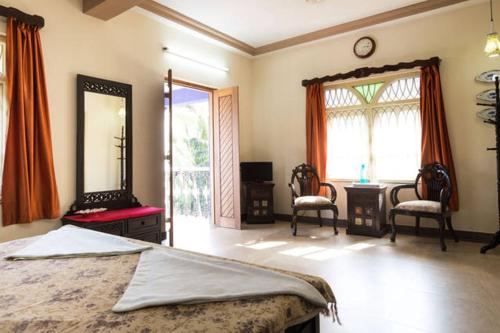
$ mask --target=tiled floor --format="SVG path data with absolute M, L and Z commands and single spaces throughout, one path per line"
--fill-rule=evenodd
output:
M 218 228 L 202 223 L 176 224 L 175 246 L 181 248 L 321 276 L 330 283 L 337 298 L 340 316 L 343 325 L 332 324 L 329 318 L 321 318 L 321 332 L 371 332 L 431 332 L 441 333 L 450 332 L 487 333 L 500 332 L 500 249 L 493 250 L 486 255 L 479 254 L 480 244 L 465 242 L 455 243 L 448 241 L 448 252 L 440 252 L 437 239 L 398 235 L 397 244 L 391 244 L 388 237 L 380 239 L 357 236 L 347 236 L 343 228 L 338 236 L 334 236 L 331 228 L 300 224 L 298 237 L 291 237 L 288 223 L 278 223 L 274 225 L 246 226 L 244 231 Z

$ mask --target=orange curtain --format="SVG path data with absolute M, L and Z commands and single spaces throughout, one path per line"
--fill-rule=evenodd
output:
M 432 65 L 421 68 L 420 104 L 421 114 L 422 131 L 421 152 L 422 166 L 435 162 L 442 164 L 448 169 L 452 184 L 452 196 L 450 202 L 450 208 L 456 212 L 459 207 L 458 190 L 455 171 L 446 122 L 444 104 L 442 95 L 440 74 L 438 65 Z
M 306 135 L 307 157 L 307 163 L 316 167 L 321 182 L 325 181 L 326 175 L 327 145 L 327 129 L 326 120 L 325 99 L 323 85 L 324 84 L 318 83 L 307 86 L 306 107 Z M 325 195 L 326 193 L 324 188 L 321 188 L 320 195 Z
M 9 123 L 8 127 L 3 176 L 2 197 L 2 207 L 3 226 L 20 223 L 28 223 L 38 219 L 53 219 L 59 216 L 60 209 L 54 170 L 48 105 L 44 71 L 41 41 L 38 28 L 26 25 L 12 18 L 8 18 L 7 27 L 7 46 L 6 50 L 7 72 L 7 94 L 9 105 Z

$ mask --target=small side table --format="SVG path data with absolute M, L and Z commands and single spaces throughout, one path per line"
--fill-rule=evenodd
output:
M 351 234 L 378 237 L 383 237 L 388 231 L 388 227 L 386 223 L 386 192 L 387 186 L 383 185 L 382 186 L 369 188 L 370 187 L 346 186 L 344 187 L 347 193 L 348 219 L 347 234 Z
M 246 221 L 249 224 L 270 223 L 274 223 L 273 198 L 273 193 L 274 183 L 266 182 L 246 182 L 244 183 L 246 190 L 246 210 L 247 214 Z

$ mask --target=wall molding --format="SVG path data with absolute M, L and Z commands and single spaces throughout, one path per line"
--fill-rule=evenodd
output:
M 144 0 L 137 6 L 150 12 L 166 19 L 174 22 L 221 42 L 247 53 L 251 55 L 255 55 L 255 48 L 241 41 L 204 24 L 178 12 L 153 0 Z
M 399 8 L 374 15 L 351 21 L 290 38 L 255 48 L 255 55 L 259 55 L 317 40 L 368 27 L 419 14 L 467 1 L 468 0 L 429 0 Z
M 462 241 L 466 241 L 480 243 L 488 243 L 494 235 L 493 233 L 487 233 L 468 231 L 454 229 L 461 242 Z M 439 230 L 436 228 L 420 227 L 420 237 L 439 238 Z M 398 234 L 415 235 L 415 226 L 400 225 L 396 225 Z M 318 218 L 310 216 L 299 216 L 297 220 L 301 223 L 312 224 L 319 224 Z M 275 214 L 276 220 L 288 222 L 292 220 L 292 215 L 288 214 Z M 333 219 L 329 218 L 322 218 L 323 224 L 325 226 L 333 226 Z M 347 227 L 347 220 L 343 219 L 339 219 L 337 225 L 338 227 L 345 228 Z M 447 234 L 447 238 L 451 239 L 453 238 Z
M 429 0 L 398 8 L 370 16 L 355 20 L 307 33 L 257 47 L 252 46 L 231 36 L 176 11 L 153 0 L 143 0 L 137 6 L 159 16 L 174 22 L 226 44 L 253 56 L 260 55 L 305 43 L 322 39 L 344 33 L 419 14 L 464 2 L 468 0 Z M 97 1 L 95 0 L 85 0 L 88 1 Z

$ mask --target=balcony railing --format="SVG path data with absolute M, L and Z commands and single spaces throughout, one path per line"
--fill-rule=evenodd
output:
M 173 175 L 174 181 L 174 186 L 173 190 L 174 196 L 174 214 L 177 216 L 181 215 L 185 216 L 189 216 L 209 218 L 211 211 L 211 194 L 210 171 L 209 167 L 195 167 L 193 168 L 174 169 Z

